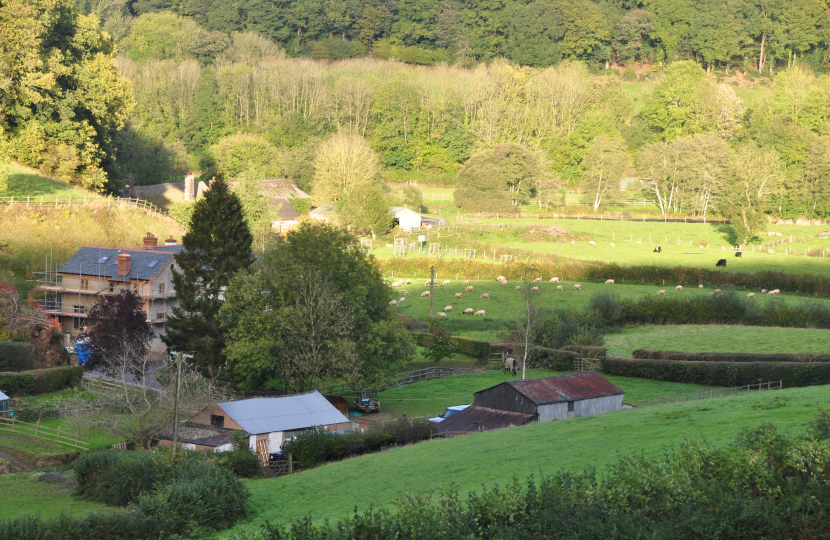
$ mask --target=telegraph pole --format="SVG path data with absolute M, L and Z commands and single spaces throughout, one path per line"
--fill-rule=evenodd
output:
M 179 396 L 180 382 L 182 363 L 182 353 L 178 351 L 177 358 L 177 368 L 176 387 L 174 401 L 173 437 L 172 446 L 173 444 L 173 455 L 175 458 L 177 443 L 178 418 Z
M 433 294 L 435 277 L 435 273 L 434 266 L 429 267 L 431 271 L 430 284 L 430 318 L 434 318 L 433 311 L 433 305 L 434 303 L 433 298 Z

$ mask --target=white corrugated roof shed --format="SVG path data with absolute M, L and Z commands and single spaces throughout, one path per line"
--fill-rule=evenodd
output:
M 10 398 L 6 395 L 5 395 L 1 390 L 0 393 L 0 401 L 8 400 Z
M 272 398 L 254 398 L 217 404 L 221 409 L 247 432 L 252 435 L 344 423 L 348 422 L 347 418 L 341 413 L 321 394 L 317 390 L 303 394 Z

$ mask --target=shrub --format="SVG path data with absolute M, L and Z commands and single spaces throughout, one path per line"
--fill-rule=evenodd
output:
M 0 343 L 0 372 L 14 372 L 30 370 L 34 369 L 34 346 L 28 343 L 14 342 L 8 342 L 4 341 Z
M 489 357 L 491 349 L 490 342 L 479 340 L 458 336 L 451 336 L 451 339 L 455 345 L 455 351 L 475 359 L 485 360 Z M 431 347 L 433 342 L 433 334 L 425 332 L 412 332 L 411 334 L 416 344 L 423 347 Z
M 75 516 L 65 513 L 55 517 L 44 517 L 38 514 L 32 514 L 19 518 L 0 522 L 0 540 L 110 540 L 116 538 L 120 540 L 143 540 L 159 538 L 159 534 L 154 520 L 148 519 L 138 512 L 95 512 L 82 516 Z
M 823 250 L 820 246 L 816 245 L 814 245 L 809 247 L 806 251 L 806 255 L 812 257 L 821 257 L 823 254 Z
M 601 321 L 605 325 L 616 325 L 624 318 L 624 312 L 619 300 L 618 296 L 610 292 L 599 292 L 592 295 L 587 306 L 589 310 L 595 312 L 597 320 Z
M 636 359 L 653 359 L 662 360 L 716 362 L 830 362 L 830 354 L 765 354 L 743 353 L 725 353 L 705 352 L 695 353 L 672 351 L 638 349 L 633 351 L 632 356 Z
M 826 384 L 830 383 L 830 363 L 764 362 L 745 363 L 739 362 L 699 362 L 660 360 L 626 359 L 608 357 L 602 360 L 602 369 L 607 374 L 665 381 L 727 387 L 782 381 L 785 387 L 799 387 Z
M 548 369 L 556 371 L 571 371 L 574 367 L 574 360 L 579 359 L 579 354 L 569 351 L 539 347 L 534 347 L 530 356 L 529 367 Z
M 301 215 L 306 215 L 311 211 L 312 205 L 312 200 L 310 197 L 298 198 L 300 197 L 296 197 L 289 199 L 290 205 Z
M 140 495 L 151 491 L 155 483 L 161 480 L 170 468 L 164 454 L 144 452 L 126 452 L 108 449 L 102 451 L 82 453 L 72 466 L 78 483 L 76 493 L 101 503 L 119 506 L 124 506 L 138 501 Z
M 579 355 L 580 357 L 597 359 L 605 356 L 608 349 L 604 347 L 585 345 L 569 345 L 562 348 L 566 351 L 571 351 Z
M 83 370 L 77 366 L 66 366 L 62 367 L 16 372 L 8 372 L 0 373 L 0 389 L 9 396 L 35 395 L 56 392 L 73 386 L 81 380 L 83 375 Z
M 254 478 L 262 475 L 263 469 L 258 457 L 250 447 L 245 432 L 235 431 L 232 433 L 233 445 L 233 450 L 230 452 L 223 452 L 219 454 L 218 463 L 238 476 L 245 478 Z

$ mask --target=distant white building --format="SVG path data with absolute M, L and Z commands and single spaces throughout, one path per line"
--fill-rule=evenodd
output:
M 422 216 L 417 212 L 405 207 L 391 207 L 390 210 L 394 222 L 397 223 L 400 229 L 408 231 L 420 229 Z

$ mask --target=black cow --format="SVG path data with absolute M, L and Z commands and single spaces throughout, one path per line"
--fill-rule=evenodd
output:
M 726 263 L 727 263 L 726 259 L 721 259 L 716 263 L 716 267 L 726 267 Z
M 652 251 L 655 253 L 660 253 L 662 251 L 660 246 L 658 246 Z
M 742 257 L 742 251 L 741 253 L 740 251 L 735 253 L 735 257 L 739 257 L 738 258 Z

